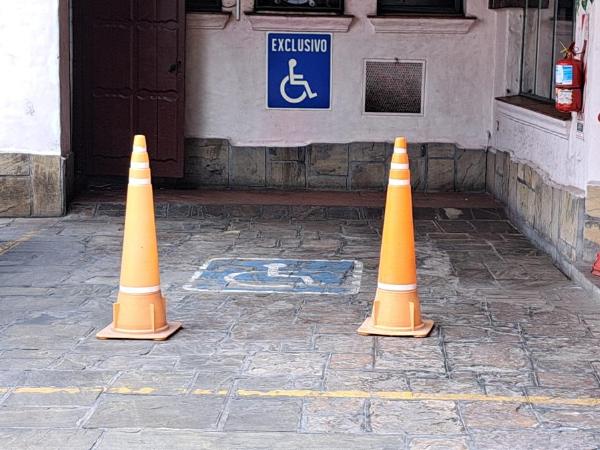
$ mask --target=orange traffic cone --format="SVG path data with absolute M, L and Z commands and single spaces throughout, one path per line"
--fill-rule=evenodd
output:
M 128 186 L 120 284 L 117 302 L 113 304 L 113 322 L 95 336 L 100 339 L 118 338 L 123 339 L 144 339 L 163 340 L 167 338 L 181 327 L 181 323 L 177 322 L 168 323 L 166 319 L 166 303 L 161 293 L 152 186 L 145 136 L 137 134 L 134 139 Z
M 385 209 L 378 284 L 371 317 L 367 318 L 357 331 L 362 335 L 380 335 L 426 337 L 433 327 L 433 321 L 420 319 L 420 302 L 417 292 L 416 269 L 409 162 L 407 152 L 406 138 L 396 138 L 392 160 Z

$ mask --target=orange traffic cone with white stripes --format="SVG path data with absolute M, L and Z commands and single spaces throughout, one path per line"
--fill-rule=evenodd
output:
M 386 201 L 377 291 L 372 310 L 372 315 L 357 329 L 360 335 L 380 335 L 426 337 L 433 327 L 433 321 L 421 319 L 420 302 L 417 292 L 416 267 L 409 163 L 408 159 L 406 138 L 400 137 L 395 142 Z
M 117 302 L 113 304 L 113 322 L 96 335 L 98 339 L 142 339 L 163 340 L 167 338 L 181 327 L 181 323 L 177 322 L 168 323 L 166 319 L 166 302 L 161 293 L 152 186 L 145 136 L 135 135 L 129 173 L 120 283 Z

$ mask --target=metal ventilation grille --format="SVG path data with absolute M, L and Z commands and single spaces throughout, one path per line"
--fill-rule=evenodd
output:
M 367 61 L 365 77 L 365 113 L 397 113 L 418 114 L 422 113 L 422 98 L 424 66 L 424 62 L 380 61 Z

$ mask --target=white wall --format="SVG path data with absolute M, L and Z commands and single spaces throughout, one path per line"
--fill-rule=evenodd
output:
M 589 39 L 587 53 L 587 73 L 586 96 L 585 110 L 584 114 L 585 122 L 584 136 L 587 153 L 587 178 L 588 184 L 600 185 L 600 2 L 596 1 L 592 6 L 588 6 L 589 20 Z
M 14 2 L 3 1 L 0 17 L 0 107 L 0 152 L 11 152 L 45 154 L 60 154 L 60 103 L 59 80 L 59 35 L 58 0 L 22 0 Z
M 548 180 L 556 184 L 570 188 L 576 193 L 581 193 L 585 190 L 586 182 L 585 149 L 578 145 L 571 136 L 571 122 L 566 122 L 546 116 L 512 105 L 496 101 L 495 112 L 495 120 L 496 124 L 493 142 L 493 146 L 498 149 L 510 153 L 514 161 L 523 162 L 537 169 L 540 174 Z
M 253 31 L 246 17 L 240 21 L 230 20 L 224 30 L 189 30 L 187 35 L 186 84 L 186 137 L 228 138 L 236 145 L 258 145 L 291 146 L 317 142 L 390 141 L 398 134 L 405 134 L 412 142 L 454 142 L 466 148 L 482 148 L 487 146 L 492 114 L 492 99 L 494 92 L 494 48 L 496 15 L 502 13 L 487 9 L 487 1 L 467 0 L 467 13 L 479 19 L 468 34 L 455 35 L 375 33 L 366 15 L 376 12 L 376 0 L 346 0 L 346 13 L 356 16 L 348 33 L 333 33 L 333 95 L 331 111 L 270 111 L 265 109 L 265 49 L 266 31 Z M 425 115 L 421 117 L 366 115 L 362 113 L 363 65 L 366 58 L 426 59 Z M 252 0 L 243 0 L 243 10 L 252 10 Z
M 584 89 L 585 111 L 579 115 L 573 113 L 571 121 L 560 126 L 558 121 L 553 121 L 539 114 L 519 108 L 513 109 L 496 102 L 494 120 L 493 147 L 510 152 L 515 160 L 525 162 L 538 169 L 551 182 L 570 189 L 583 196 L 588 184 L 600 184 L 600 93 L 600 7 L 598 3 L 592 4 L 588 2 L 589 36 L 581 29 L 581 17 L 578 15 L 576 35 L 577 48 L 582 48 L 584 38 L 588 37 L 587 54 L 586 84 Z M 519 60 L 515 55 L 521 48 L 513 43 L 520 41 L 521 37 L 517 26 L 506 37 L 514 44 L 507 44 L 507 60 Z M 576 131 L 577 119 L 584 121 L 583 140 Z

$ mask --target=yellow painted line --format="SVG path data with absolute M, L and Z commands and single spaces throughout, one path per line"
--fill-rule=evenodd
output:
M 360 391 L 325 391 L 303 390 L 273 390 L 269 391 L 247 390 L 239 390 L 235 393 L 241 397 L 279 397 L 302 398 L 363 398 L 393 400 L 397 401 L 404 400 L 422 400 L 453 401 L 465 401 L 519 403 L 571 405 L 596 406 L 600 405 L 600 398 L 585 397 L 581 398 L 561 398 L 545 396 L 499 396 L 480 394 L 436 393 L 423 393 L 407 391 L 378 391 L 374 392 Z
M 39 233 L 42 230 L 35 230 L 37 231 L 32 231 L 25 234 L 18 239 L 13 241 L 9 241 L 4 243 L 0 243 L 0 256 L 1 256 L 22 243 L 27 241 Z
M 124 394 L 132 394 L 147 395 L 156 392 L 156 389 L 151 387 L 132 388 L 128 387 L 117 387 L 113 388 L 109 388 L 108 391 L 109 393 Z
M 352 399 L 376 399 L 398 401 L 430 400 L 456 402 L 460 401 L 502 403 L 528 403 L 542 405 L 600 406 L 600 398 L 589 397 L 567 398 L 544 396 L 504 396 L 462 393 L 428 393 L 405 391 L 376 391 L 372 392 L 356 390 L 321 391 L 315 390 L 255 390 L 239 389 L 232 393 L 238 397 L 269 398 L 279 397 L 290 398 L 329 398 Z M 160 388 L 147 386 L 148 387 L 114 387 L 106 389 L 102 387 L 15 387 L 12 394 L 37 394 L 41 395 L 61 393 L 68 394 L 91 393 L 129 394 L 146 395 L 160 392 Z M 204 396 L 226 396 L 231 392 L 226 389 L 215 390 L 211 389 L 195 389 L 191 391 L 191 395 Z M 0 394 L 9 392 L 10 388 L 0 388 Z M 180 394 L 185 394 L 186 389 L 179 389 Z
M 196 389 L 192 391 L 192 395 L 209 395 L 226 396 L 229 392 L 229 390 L 220 390 L 214 391 L 216 390 L 200 389 Z
M 104 390 L 102 388 L 74 387 L 18 387 L 12 392 L 15 394 L 55 394 L 59 393 L 72 394 L 76 394 L 90 392 L 101 392 Z

